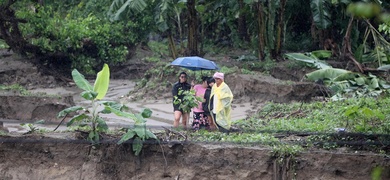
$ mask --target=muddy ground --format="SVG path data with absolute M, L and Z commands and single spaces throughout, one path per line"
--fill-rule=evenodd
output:
M 349 153 L 322 151 L 313 151 L 305 152 L 293 157 L 274 158 L 270 150 L 261 146 L 249 147 L 241 147 L 236 145 L 218 144 L 188 143 L 172 145 L 166 144 L 145 144 L 142 154 L 137 157 L 133 155 L 130 144 L 116 145 L 116 141 L 106 141 L 97 148 L 91 147 L 89 142 L 74 139 L 70 133 L 66 136 L 53 138 L 40 136 L 10 137 L 1 137 L 0 152 L 0 179 L 62 179 L 66 180 L 73 179 L 163 179 L 242 179 L 281 180 L 288 179 L 311 180 L 364 180 L 371 179 L 371 175 L 375 167 L 382 167 L 382 179 L 390 179 L 390 164 L 389 160 L 380 155 L 367 153 Z
M 243 146 L 224 144 L 213 144 L 169 141 L 151 142 L 147 142 L 140 156 L 134 156 L 130 144 L 116 145 L 119 137 L 105 137 L 100 146 L 94 147 L 75 133 L 63 132 L 27 135 L 11 133 L 0 135 L 0 179 L 155 179 L 281 179 L 315 179 L 320 180 L 341 179 L 350 179 L 363 180 L 370 179 L 372 173 L 376 167 L 382 167 L 382 179 L 390 179 L 390 161 L 388 156 L 361 151 L 347 151 L 343 148 L 332 151 L 325 151 L 319 150 L 307 151 L 293 157 L 273 156 L 272 150 L 259 145 Z M 65 95 L 69 92 L 73 92 L 76 88 L 72 82 L 67 82 L 49 75 L 42 74 L 25 59 L 3 50 L 0 54 L 0 84 L 7 85 L 18 84 L 33 92 L 37 90 L 48 89 L 52 92 L 57 92 L 61 96 L 47 96 L 43 95 L 23 96 L 16 92 L 10 91 L 0 91 L 0 121 L 14 120 L 22 122 L 31 122 L 41 119 L 49 120 L 58 123 L 60 119 L 55 118 L 57 112 L 66 107 L 83 102 L 73 96 Z M 314 97 L 321 95 L 323 88 L 317 84 L 300 81 L 304 74 L 304 70 L 296 69 L 287 69 L 281 66 L 276 66 L 270 76 L 261 74 L 250 75 L 244 74 L 231 74 L 226 81 L 231 88 L 235 97 L 236 111 L 245 109 L 248 116 L 261 108 L 264 102 L 271 101 L 285 103 L 296 101 L 309 101 Z M 164 117 L 166 112 L 157 110 L 162 106 L 170 106 L 171 100 L 169 87 L 165 90 L 149 91 L 142 95 L 144 102 L 150 102 L 149 106 L 153 108 Z M 134 65 L 128 65 L 120 69 L 114 68 L 112 75 L 117 83 L 122 77 L 124 82 L 141 77 L 144 70 Z M 113 100 L 123 100 L 132 101 L 121 88 L 121 93 L 114 93 L 108 96 Z M 123 123 L 122 119 L 114 119 L 111 125 Z M 162 101 L 166 101 L 166 105 L 154 106 Z M 229 58 L 224 62 L 216 62 L 220 64 L 229 63 Z M 246 103 L 250 103 L 245 108 L 241 106 Z M 156 123 L 165 121 L 156 119 Z M 145 101 L 152 98 L 156 101 Z M 175 78 L 168 80 L 173 83 Z
M 43 119 L 51 121 L 55 121 L 57 113 L 65 107 L 73 105 L 81 100 L 78 96 L 80 92 L 73 82 L 69 81 L 69 79 L 59 78 L 52 75 L 43 74 L 27 60 L 3 49 L 0 53 L 0 84 L 7 86 L 17 84 L 25 88 L 35 95 L 21 96 L 16 90 L 12 91 L 0 91 L 0 118 L 7 119 L 13 119 L 27 121 L 33 121 Z M 270 101 L 285 103 L 296 101 L 309 101 L 313 98 L 324 93 L 322 86 L 314 83 L 300 81 L 305 73 L 305 69 L 298 69 L 286 68 L 281 65 L 276 67 L 271 71 L 271 75 L 266 75 L 259 73 L 249 75 L 247 74 L 231 74 L 226 77 L 226 82 L 230 87 L 234 95 L 233 108 L 234 112 L 240 112 L 239 118 L 246 118 L 240 114 L 249 116 L 259 110 L 265 102 Z M 111 94 L 108 98 L 111 100 L 117 100 L 125 103 L 135 101 L 152 104 L 154 100 L 171 104 L 171 86 L 154 88 L 152 89 L 147 88 L 135 91 L 130 95 L 122 88 L 128 88 L 128 92 L 134 89 L 134 85 L 128 84 L 134 84 L 136 80 L 142 78 L 147 69 L 154 68 L 152 64 L 146 65 L 137 59 L 130 62 L 134 63 L 111 68 L 112 83 L 109 90 Z M 228 58 L 221 58 L 217 63 L 221 65 L 226 64 L 238 66 L 240 62 L 233 62 Z M 171 84 L 175 83 L 177 77 L 161 77 L 161 80 L 167 81 Z M 30 96 L 45 96 L 49 96 L 45 98 L 36 98 Z M 44 109 L 51 109 L 44 113 L 40 112 Z M 22 106 L 24 111 L 19 111 Z

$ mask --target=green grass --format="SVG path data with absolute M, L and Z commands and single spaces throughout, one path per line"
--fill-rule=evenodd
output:
M 217 132 L 213 132 L 203 131 L 202 130 L 191 134 L 190 133 L 192 142 L 193 141 L 200 142 L 222 142 L 239 144 L 256 145 L 254 144 L 271 145 L 277 145 L 279 141 L 279 140 L 272 135 L 273 134 L 263 133 L 259 133 L 255 134 L 249 133 L 231 133 L 229 134 Z
M 334 133 L 336 128 L 345 128 L 347 132 L 363 133 L 390 134 L 390 121 L 389 117 L 390 113 L 389 107 L 390 103 L 390 98 L 378 100 L 370 98 L 365 99 L 351 99 L 343 101 L 327 102 L 297 103 L 285 104 L 269 103 L 257 114 L 249 119 L 236 121 L 235 124 L 241 128 L 246 130 L 270 132 L 311 132 Z
M 168 42 L 151 41 L 150 42 L 149 40 L 148 45 L 152 52 L 154 52 L 154 56 L 164 56 L 169 55 L 169 51 Z
M 283 104 L 270 102 L 263 107 L 262 110 L 249 119 L 244 119 L 233 122 L 233 126 L 237 127 L 242 130 L 238 133 L 233 133 L 227 134 L 219 132 L 210 132 L 201 130 L 193 133 L 189 133 L 189 140 L 197 142 L 222 143 L 231 143 L 246 146 L 262 146 L 269 147 L 272 151 L 272 155 L 276 157 L 282 157 L 293 156 L 306 149 L 315 148 L 330 150 L 341 147 L 345 147 L 357 150 L 365 150 L 385 154 L 390 153 L 386 148 L 386 145 L 373 145 L 378 142 L 388 142 L 387 137 L 390 131 L 390 98 L 375 99 L 373 98 L 362 98 L 360 99 L 350 99 L 342 101 L 317 102 L 305 103 L 295 103 Z M 336 128 L 344 128 L 346 133 L 339 134 Z M 290 134 L 306 134 L 308 135 L 294 137 Z M 361 143 L 356 145 L 352 143 Z
M 0 90 L 8 90 L 17 92 L 21 94 L 22 95 L 29 95 L 31 94 L 30 91 L 29 93 L 27 89 L 22 86 L 18 84 L 8 85 L 10 86 L 0 84 Z
M 2 130 L 0 130 L 0 136 L 4 136 L 7 135 L 7 132 L 6 132 Z
M 29 96 L 44 97 L 61 98 L 61 96 L 54 94 L 48 94 L 44 92 L 41 92 L 33 93 L 29 91 L 24 87 L 18 84 L 6 85 L 4 85 L 0 84 L 0 91 L 14 91 L 12 92 L 17 93 L 22 96 Z

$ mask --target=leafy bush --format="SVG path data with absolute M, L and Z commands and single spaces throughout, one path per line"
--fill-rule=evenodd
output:
M 270 72 L 277 64 L 278 63 L 274 62 L 276 61 L 269 58 L 267 58 L 263 61 L 249 61 L 245 63 L 244 62 L 244 66 L 248 66 L 246 67 L 250 70 L 259 70 L 266 73 Z
M 10 48 L 9 47 L 4 41 L 5 40 L 0 39 L 0 49 Z
M 163 43 L 158 41 L 149 41 L 148 44 L 148 46 L 154 54 L 156 56 L 165 56 L 169 55 L 169 49 L 166 42 Z
M 18 9 L 17 16 L 22 19 L 26 19 L 29 23 L 21 24 L 20 28 L 23 34 L 29 42 L 40 47 L 44 54 L 61 54 L 68 58 L 72 63 L 72 67 L 78 69 L 82 72 L 89 74 L 95 74 L 103 64 L 116 65 L 126 60 L 129 51 L 133 51 L 137 44 L 145 39 L 148 33 L 147 28 L 148 24 L 152 20 L 150 16 L 144 16 L 123 22 L 110 22 L 105 14 L 109 5 L 106 1 L 95 0 L 95 6 L 91 9 L 86 9 L 86 7 L 91 7 L 91 2 L 84 3 L 83 1 L 78 4 L 64 3 L 66 8 L 59 10 L 57 5 L 63 3 L 48 3 L 43 7 L 36 4 L 32 5 L 38 11 L 32 11 L 28 9 Z M 55 59 L 51 59 L 47 62 L 55 62 Z

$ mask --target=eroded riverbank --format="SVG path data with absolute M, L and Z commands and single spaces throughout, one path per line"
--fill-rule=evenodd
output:
M 295 156 L 283 157 L 273 157 L 270 149 L 262 147 L 244 147 L 235 145 L 221 144 L 186 143 L 173 145 L 165 144 L 146 143 L 139 157 L 134 156 L 130 144 L 116 145 L 116 139 L 106 139 L 95 149 L 85 140 L 75 139 L 72 134 L 64 134 L 59 138 L 47 137 L 38 135 L 18 137 L 0 137 L 0 179 L 67 179 L 152 179 L 254 179 L 298 179 L 339 180 L 365 180 L 370 179 L 375 167 L 381 167 L 382 179 L 390 179 L 390 159 L 384 155 L 355 153 L 342 153 L 326 151 L 320 151 L 302 152 Z

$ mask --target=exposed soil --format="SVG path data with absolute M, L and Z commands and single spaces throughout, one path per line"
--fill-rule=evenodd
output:
M 117 145 L 118 137 L 106 137 L 98 147 L 93 147 L 90 143 L 73 133 L 47 133 L 43 135 L 6 135 L 0 136 L 0 179 L 173 179 L 295 179 L 316 179 L 320 180 L 339 179 L 370 179 L 373 169 L 378 166 L 382 167 L 382 179 L 390 179 L 390 160 L 386 156 L 361 151 L 354 153 L 349 152 L 344 149 L 337 151 L 321 151 L 305 152 L 293 157 L 274 157 L 271 150 L 257 145 L 250 147 L 240 147 L 236 145 L 177 142 L 169 142 L 161 140 L 161 145 L 152 142 L 146 143 L 140 156 L 133 156 L 131 144 Z M 274 77 L 257 73 L 253 75 L 239 74 L 233 74 L 226 78 L 226 82 L 232 90 L 235 97 L 235 102 L 251 102 L 255 105 L 270 101 L 286 103 L 293 101 L 309 101 L 314 97 L 321 95 L 323 87 L 317 84 L 300 81 L 304 74 L 304 70 L 285 68 L 279 65 L 271 73 Z M 74 105 L 74 98 L 62 94 L 58 97 L 36 96 L 23 96 L 16 92 L 0 90 L 0 120 L 11 119 L 30 121 L 41 119 L 50 119 L 59 122 L 55 117 L 58 112 L 64 108 Z M 6 51 L 0 51 L 0 84 L 6 85 L 19 84 L 32 91 L 38 88 L 57 88 L 63 92 L 75 88 L 74 84 L 55 77 L 42 74 L 26 60 Z M 142 77 L 148 66 L 138 60 L 132 60 L 128 64 L 121 67 L 112 67 L 112 77 L 119 79 L 134 79 Z M 163 87 L 157 90 L 144 91 L 141 97 L 165 98 L 169 97 L 171 87 Z M 219 64 L 230 63 L 231 59 L 220 58 Z M 173 83 L 177 78 L 171 77 L 167 80 Z
M 106 141 L 97 148 L 91 147 L 89 142 L 75 139 L 69 134 L 68 136 L 62 135 L 62 139 L 39 136 L 11 137 L 2 137 L 0 147 L 0 179 L 8 179 L 127 179 L 249 179 L 303 179 L 336 180 L 364 180 L 371 179 L 371 173 L 375 167 L 382 167 L 382 179 L 390 179 L 390 160 L 380 155 L 370 154 L 316 151 L 303 153 L 294 157 L 274 158 L 269 149 L 260 147 L 239 147 L 231 145 L 195 144 L 180 144 L 170 145 L 146 144 L 143 151 L 139 157 L 134 156 L 130 144 L 126 144 L 119 146 L 114 143 L 117 141 Z
M 0 118 L 9 119 L 26 120 L 49 119 L 55 119 L 57 113 L 65 107 L 72 106 L 74 103 L 71 97 L 62 92 L 71 91 L 76 88 L 74 84 L 66 79 L 43 74 L 26 59 L 25 59 L 5 50 L 0 50 L 0 84 L 7 85 L 18 84 L 31 91 L 40 88 L 59 88 L 60 97 L 50 97 L 42 98 L 26 97 L 12 91 L 0 91 L 0 101 L 2 105 L 0 107 Z M 298 79 L 302 79 L 304 70 L 285 68 L 281 64 L 272 71 L 276 71 L 284 73 L 272 73 L 280 79 L 258 73 L 249 75 L 245 74 L 232 74 L 226 77 L 226 82 L 230 87 L 234 95 L 234 102 L 237 103 L 251 102 L 253 104 L 261 104 L 267 101 L 286 103 L 293 101 L 309 101 L 314 97 L 322 94 L 323 87 L 315 83 L 307 82 L 293 81 Z M 130 60 L 126 63 L 116 67 L 111 67 L 111 77 L 115 79 L 131 79 L 135 80 L 143 77 L 147 69 L 153 68 L 153 63 L 146 64 L 139 56 Z M 141 89 L 131 95 L 144 99 L 170 99 L 171 86 L 150 89 Z M 238 67 L 239 63 L 234 61 L 230 58 L 222 57 L 216 62 L 219 64 L 229 64 Z M 175 76 L 171 77 L 160 77 L 168 81 L 172 84 L 177 80 Z M 39 108 L 51 109 L 45 113 L 38 116 L 36 112 L 40 112 Z M 150 52 L 139 48 L 140 53 L 144 55 Z M 22 106 L 25 111 L 21 114 L 17 113 Z

